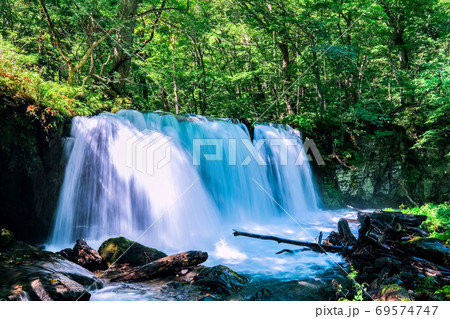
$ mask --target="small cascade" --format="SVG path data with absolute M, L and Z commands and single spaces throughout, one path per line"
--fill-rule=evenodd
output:
M 318 200 L 313 181 L 311 169 L 306 156 L 300 134 L 299 132 L 286 125 L 280 125 L 271 124 L 267 125 L 256 125 L 254 133 L 254 144 L 257 145 L 261 140 L 268 141 L 267 143 L 261 143 L 260 155 L 268 162 L 268 168 L 267 172 L 274 198 L 285 210 L 294 216 L 301 217 L 306 217 L 311 212 L 318 211 Z

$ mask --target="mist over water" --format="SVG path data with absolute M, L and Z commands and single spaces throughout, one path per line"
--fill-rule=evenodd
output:
M 302 253 L 301 259 L 297 255 L 280 258 L 275 252 L 289 246 L 232 236 L 232 229 L 236 229 L 311 241 L 322 231 L 331 231 L 338 218 L 338 213 L 331 214 L 320 210 L 310 167 L 303 150 L 300 133 L 287 126 L 267 124 L 255 126 L 253 142 L 245 125 L 236 121 L 211 119 L 201 116 L 176 116 L 159 112 L 145 113 L 129 110 L 122 110 L 115 114 L 103 114 L 90 118 L 78 117 L 73 120 L 72 139 L 66 146 L 71 147 L 51 237 L 48 249 L 59 249 L 73 246 L 75 239 L 84 238 L 96 249 L 108 237 L 123 236 L 169 253 L 195 249 L 209 251 L 209 264 L 225 264 L 243 271 L 252 271 L 288 273 L 306 263 L 318 265 L 334 263 L 328 258 L 317 258 L 316 253 Z M 151 162 L 147 157 L 150 151 L 153 157 Z

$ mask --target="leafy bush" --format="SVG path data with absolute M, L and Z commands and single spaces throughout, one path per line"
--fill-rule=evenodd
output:
M 406 214 L 423 215 L 427 215 L 427 220 L 420 226 L 424 229 L 430 233 L 431 237 L 433 237 L 446 242 L 446 243 L 450 243 L 450 202 L 446 202 L 438 205 L 429 203 L 423 205 L 419 207 L 410 208 L 406 209 L 402 209 L 402 212 Z
M 83 116 L 95 114 L 104 111 L 109 111 L 112 107 L 121 108 L 130 108 L 131 102 L 125 98 L 118 98 L 112 99 L 100 92 L 83 91 L 81 87 L 77 87 L 60 84 L 52 81 L 46 81 L 42 79 L 38 72 L 37 61 L 37 55 L 27 55 L 20 53 L 18 49 L 9 43 L 0 39 L 0 92 L 5 95 L 10 97 L 22 104 L 28 105 L 27 111 L 27 115 L 33 116 L 45 124 L 51 125 L 51 118 L 62 119 L 79 115 Z

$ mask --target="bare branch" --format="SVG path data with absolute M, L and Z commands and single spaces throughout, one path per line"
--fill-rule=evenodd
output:
M 148 14 L 153 13 L 160 13 L 164 11 L 176 11 L 185 12 L 189 11 L 190 4 L 188 0 L 186 8 L 164 8 L 162 5 L 161 8 L 154 8 L 143 12 L 136 15 L 136 17 L 142 17 Z

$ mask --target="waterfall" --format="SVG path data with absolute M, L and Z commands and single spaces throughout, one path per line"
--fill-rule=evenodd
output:
M 286 218 L 285 210 L 294 217 L 301 218 L 318 210 L 318 202 L 308 161 L 298 165 L 298 158 L 305 158 L 299 133 L 288 126 L 274 125 L 255 125 L 253 142 L 245 125 L 226 119 L 213 119 L 196 115 L 177 116 L 161 112 L 145 113 L 129 110 L 122 110 L 114 114 L 103 114 L 89 118 L 77 117 L 73 119 L 71 146 L 49 246 L 60 247 L 72 245 L 75 239 L 82 238 L 93 241 L 115 236 L 124 236 L 157 247 L 170 247 L 176 249 L 193 249 L 198 242 L 216 240 L 224 223 L 263 222 L 269 219 Z M 151 150 L 151 160 L 146 158 Z

